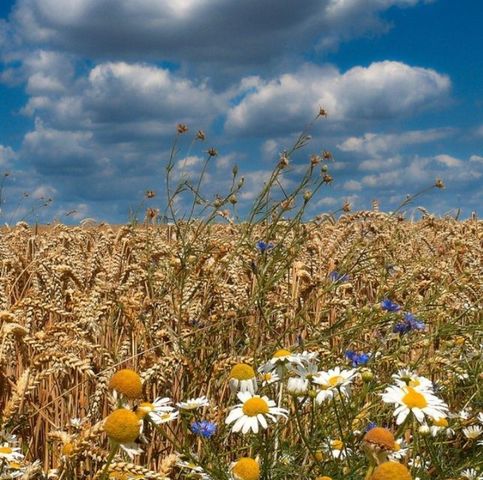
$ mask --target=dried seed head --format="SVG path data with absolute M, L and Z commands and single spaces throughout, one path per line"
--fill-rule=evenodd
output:
M 199 129 L 196 135 L 196 139 L 203 141 L 204 141 L 206 137 L 205 138 L 205 134 L 204 131 L 200 130 Z
M 283 152 L 280 157 L 278 166 L 282 169 L 286 168 L 288 166 L 289 162 L 289 160 L 285 152 Z
M 441 189 L 445 188 L 445 186 L 444 182 L 440 179 L 438 179 L 440 178 L 436 179 L 434 186 L 437 188 Z
M 234 205 L 237 203 L 237 198 L 235 194 L 232 194 L 228 199 L 231 204 Z
M 326 172 L 323 176 L 323 182 L 329 184 L 327 183 L 331 183 L 333 181 L 333 177 L 327 173 Z
M 319 108 L 319 112 L 318 116 L 321 117 L 327 117 L 328 115 L 327 111 L 323 108 L 321 107 Z
M 180 134 L 186 133 L 188 130 L 188 128 L 186 124 L 183 124 L 181 123 L 177 125 L 177 133 Z
M 331 160 L 333 157 L 332 153 L 329 151 L 323 151 L 323 154 L 322 155 L 324 160 Z
M 156 195 L 156 193 L 154 191 L 150 190 L 146 191 L 145 194 L 146 198 L 150 199 L 155 197 Z
M 321 160 L 320 156 L 313 154 L 315 155 L 311 155 L 310 159 L 312 167 L 318 164 Z
M 349 201 L 345 201 L 343 205 L 342 210 L 345 212 L 350 212 L 351 210 L 351 205 Z
M 214 157 L 218 155 L 218 153 L 216 149 L 214 148 L 210 148 L 207 153 L 210 157 Z

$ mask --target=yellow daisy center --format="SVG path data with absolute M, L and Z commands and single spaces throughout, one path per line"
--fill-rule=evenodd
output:
M 415 388 L 421 385 L 421 382 L 417 379 L 411 379 L 410 381 L 409 379 L 408 385 Z
M 142 393 L 142 386 L 141 377 L 134 371 L 130 369 L 124 369 L 115 373 L 111 378 L 109 385 L 110 388 L 115 390 L 130 399 L 135 399 L 140 397 Z
M 13 452 L 12 448 L 8 447 L 0 447 L 0 454 L 9 454 L 13 453 Z
M 400 444 L 396 442 L 394 444 L 393 450 L 394 452 L 398 452 L 401 448 Z
M 388 429 L 380 427 L 375 427 L 370 430 L 366 433 L 364 437 L 364 441 L 368 443 L 384 449 L 395 450 L 395 445 L 396 443 L 393 434 Z
M 269 413 L 269 407 L 267 402 L 263 399 L 259 397 L 254 397 L 247 400 L 243 405 L 242 409 L 244 414 L 251 417 L 260 414 L 265 414 Z
M 288 350 L 284 349 L 280 349 L 273 354 L 273 358 L 278 358 L 288 356 L 292 353 Z
M 314 480 L 332 480 L 332 477 L 326 476 L 319 476 Z
M 134 441 L 138 437 L 140 429 L 139 419 L 135 413 L 129 410 L 120 408 L 114 411 L 106 419 L 104 425 L 104 430 L 111 440 L 120 443 L 129 443 Z
M 147 402 L 143 402 L 138 405 L 138 406 L 135 413 L 139 419 L 143 419 L 146 415 L 154 410 L 154 405 L 151 403 Z
M 403 403 L 410 409 L 415 408 L 423 409 L 429 405 L 424 395 L 416 391 L 412 386 L 407 388 L 408 393 L 402 398 Z
M 332 441 L 331 442 L 331 447 L 334 449 L 338 450 L 342 450 L 344 447 L 344 443 L 340 440 L 334 440 Z
M 236 364 L 232 369 L 229 377 L 238 380 L 247 380 L 252 379 L 255 377 L 255 373 L 253 368 L 249 365 L 245 364 Z
M 8 463 L 8 467 L 11 469 L 20 469 L 22 466 L 22 464 L 18 462 L 13 461 Z
M 264 373 L 266 374 L 262 374 L 262 380 L 266 381 L 270 381 L 272 377 L 272 374 L 270 373 Z
M 260 467 L 257 461 L 251 458 L 247 457 L 243 457 L 238 460 L 233 467 L 232 472 L 234 476 L 237 480 L 258 480 L 260 477 Z
M 403 465 L 395 462 L 385 462 L 378 466 L 374 471 L 369 480 L 412 480 L 410 473 L 407 468 Z
M 327 382 L 329 385 L 333 387 L 338 385 L 338 384 L 343 382 L 343 377 L 339 375 L 337 375 L 329 378 Z
M 448 422 L 446 418 L 434 419 L 433 417 L 432 421 L 433 425 L 440 427 L 448 427 Z

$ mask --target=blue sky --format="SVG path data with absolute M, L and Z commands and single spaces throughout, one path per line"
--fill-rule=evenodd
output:
M 205 189 L 208 199 L 226 191 L 234 163 L 246 182 L 239 196 L 239 212 L 247 208 L 285 148 L 290 147 L 299 132 L 323 105 L 330 115 L 314 124 L 311 144 L 292 158 L 284 180 L 289 188 L 312 154 L 330 149 L 336 161 L 328 166 L 335 181 L 312 200 L 309 215 L 338 210 L 347 199 L 356 210 L 369 208 L 373 199 L 379 199 L 382 210 L 394 210 L 408 193 L 415 193 L 441 177 L 448 187 L 420 199 L 415 203 L 441 215 L 461 207 L 463 217 L 475 210 L 481 214 L 483 162 L 483 64 L 481 23 L 483 3 L 476 0 L 256 0 L 64 0 L 62 10 L 57 0 L 1 0 L 0 11 L 0 172 L 9 172 L 2 193 L 2 221 L 28 220 L 77 222 L 87 217 L 114 222 L 127 221 L 129 208 L 140 204 L 147 188 L 158 193 L 151 206 L 164 209 L 164 170 L 177 122 L 186 122 L 191 130 L 182 142 L 174 172 L 178 178 L 199 172 L 207 149 L 213 145 L 220 152 L 209 167 Z M 189 149 L 190 137 L 199 129 L 205 130 L 208 140 Z M 54 200 L 48 209 L 35 210 L 46 198 Z

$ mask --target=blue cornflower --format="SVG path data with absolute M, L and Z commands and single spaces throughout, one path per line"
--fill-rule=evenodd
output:
M 393 302 L 389 299 L 386 298 L 382 300 L 381 304 L 381 308 L 384 310 L 391 312 L 397 312 L 401 310 L 401 306 Z
M 371 430 L 377 426 L 377 424 L 378 423 L 370 421 L 372 422 L 369 422 L 368 424 L 364 430 L 366 432 L 370 431 Z
M 425 323 L 420 320 L 411 313 L 405 312 L 403 321 L 396 324 L 393 328 L 393 332 L 403 334 L 410 332 L 412 330 L 425 330 Z
M 329 279 L 334 282 L 345 282 L 349 280 L 350 279 L 349 275 L 345 274 L 341 274 L 336 271 L 334 271 L 329 274 Z
M 206 420 L 192 422 L 190 428 L 191 432 L 202 437 L 207 438 L 211 438 L 215 433 L 217 428 L 216 424 Z
M 270 242 L 268 242 L 268 243 L 261 240 L 259 240 L 256 244 L 257 249 L 259 249 L 261 253 L 264 253 L 269 250 L 273 248 L 275 246 Z
M 352 366 L 355 367 L 362 365 L 366 365 L 369 360 L 370 356 L 371 355 L 364 353 L 359 354 L 351 350 L 349 350 L 345 352 L 345 357 L 349 359 L 352 363 Z
M 425 323 L 417 318 L 412 313 L 406 312 L 404 315 L 404 320 L 411 325 L 411 329 L 416 330 L 424 330 L 425 328 Z

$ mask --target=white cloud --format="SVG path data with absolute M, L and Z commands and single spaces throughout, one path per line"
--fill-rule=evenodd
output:
M 366 133 L 361 137 L 349 137 L 337 146 L 340 150 L 344 151 L 361 153 L 373 156 L 377 156 L 390 151 L 394 151 L 406 146 L 432 142 L 436 140 L 448 137 L 454 133 L 454 129 L 450 128 L 438 128 L 440 129 L 417 130 L 387 134 Z
M 238 66 L 245 64 L 265 64 L 272 58 L 288 52 L 303 51 L 317 42 L 320 49 L 333 48 L 341 41 L 373 31 L 380 32 L 389 28 L 378 15 L 392 6 L 406 7 L 415 5 L 423 0 L 346 0 L 342 1 L 328 0 L 265 0 L 262 4 L 256 0 L 135 0 L 86 0 L 64 1 L 60 9 L 58 0 L 18 0 L 12 19 L 18 35 L 26 42 L 36 45 L 42 45 L 99 58 L 109 56 L 125 59 L 139 57 L 164 60 L 223 63 Z
M 329 119 L 342 121 L 359 120 L 376 120 L 402 117 L 444 101 L 449 93 L 451 83 L 448 77 L 429 69 L 414 67 L 398 62 L 385 61 L 373 63 L 368 67 L 355 67 L 342 74 L 335 68 L 305 64 L 297 72 L 284 74 L 273 80 L 262 82 L 257 88 L 246 95 L 239 104 L 231 108 L 227 115 L 226 130 L 231 133 L 244 134 L 261 134 L 267 131 L 288 132 L 293 131 L 295 125 L 303 124 L 317 112 L 319 106 L 323 106 L 329 113 Z
M 483 156 L 475 155 L 471 155 L 470 158 L 470 162 L 477 162 L 482 163 L 483 161 Z
M 350 181 L 346 181 L 343 185 L 343 187 L 345 190 L 354 191 L 358 191 L 362 190 L 362 187 L 361 182 L 354 180 L 348 180 Z
M 359 170 L 381 170 L 392 169 L 401 166 L 401 156 L 398 156 L 386 158 L 375 158 L 367 160 L 362 161 L 359 165 Z
M 16 153 L 15 152 L 12 148 L 8 146 L 4 146 L 0 144 L 0 167 L 5 168 L 7 168 L 16 157 Z
M 463 165 L 462 161 L 452 156 L 445 154 L 440 154 L 442 155 L 437 155 L 433 158 L 437 161 L 448 167 L 455 167 Z

